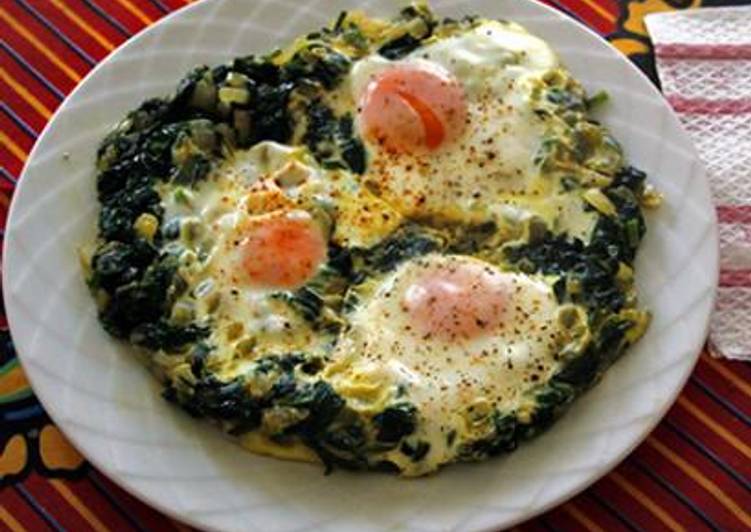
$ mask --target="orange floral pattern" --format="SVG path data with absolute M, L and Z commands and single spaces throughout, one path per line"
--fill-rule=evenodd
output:
M 51 423 L 34 396 L 16 356 L 7 330 L 0 330 L 0 417 L 2 424 L 0 431 L 0 486 L 18 481 L 33 471 L 49 476 L 75 477 L 83 473 L 85 466 L 84 458 L 70 444 L 58 428 Z
M 710 0 L 632 0 L 627 2 L 620 2 L 620 12 L 617 22 L 617 29 L 607 36 L 608 40 L 618 49 L 627 55 L 649 75 L 654 82 L 659 83 L 655 69 L 651 43 L 644 22 L 644 17 L 652 13 L 682 9 L 691 9 L 701 7 L 702 5 L 716 3 Z

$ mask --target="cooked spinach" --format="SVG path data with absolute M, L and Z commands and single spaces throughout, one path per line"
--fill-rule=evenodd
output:
M 444 249 L 445 243 L 437 234 L 427 232 L 415 224 L 407 224 L 396 231 L 387 238 L 364 253 L 358 253 L 359 261 L 364 269 L 379 272 L 385 272 L 392 271 L 399 264 L 406 260 Z
M 593 313 L 618 312 L 626 303 L 626 293 L 615 280 L 621 264 L 632 265 L 638 246 L 646 231 L 645 222 L 635 195 L 623 182 L 638 189 L 643 183 L 643 173 L 630 169 L 620 173 L 611 186 L 603 191 L 616 208 L 617 216 L 598 215 L 589 243 L 585 244 L 582 240 L 546 231 L 541 237 L 524 244 L 510 246 L 505 249 L 507 259 L 519 269 L 527 273 L 541 272 L 545 274 L 561 276 L 555 287 L 556 294 L 561 302 L 568 301 L 584 305 Z M 566 288 L 574 283 L 579 289 L 572 292 Z
M 140 278 L 144 271 L 151 263 L 157 255 L 156 249 L 145 240 L 139 239 L 129 244 L 117 241 L 111 241 L 100 247 L 98 251 L 92 260 L 93 275 L 91 282 L 97 287 L 112 291 L 121 285 L 125 285 Z
M 559 275 L 561 279 L 556 285 L 556 293 L 560 302 L 564 302 L 570 297 L 572 302 L 583 304 L 595 311 L 604 307 L 616 312 L 623 306 L 624 298 L 615 281 L 618 268 L 617 256 L 611 256 L 615 248 L 604 249 L 596 244 L 585 245 L 580 239 L 570 239 L 566 236 L 548 233 L 539 241 L 512 247 L 506 250 L 508 260 L 526 273 L 541 272 L 545 274 Z M 573 280 L 581 284 L 581 291 L 570 294 L 566 291 L 567 280 Z M 596 231 L 600 235 L 605 234 L 610 227 L 608 222 L 604 222 Z
M 202 339 L 195 342 L 188 355 L 187 360 L 190 364 L 192 374 L 198 379 L 204 372 L 206 362 L 212 351 L 212 346 Z
M 609 366 L 622 352 L 627 346 L 625 342 L 625 334 L 634 324 L 630 320 L 617 317 L 607 318 L 598 328 L 594 341 L 586 351 L 572 360 L 553 378 L 553 382 L 559 382 L 568 384 L 582 391 L 594 383 L 603 370 Z
M 290 82 L 283 82 L 277 85 L 262 84 L 257 87 L 257 99 L 254 103 L 252 111 L 252 121 L 253 133 L 249 138 L 248 142 L 241 145 L 245 146 L 266 140 L 276 141 L 283 143 L 288 141 L 292 131 L 291 119 L 287 106 L 293 86 Z
M 576 111 L 583 112 L 587 110 L 587 102 L 581 93 L 559 87 L 550 87 L 545 93 L 545 98 L 550 102 L 556 105 L 563 111 Z
M 593 110 L 603 105 L 609 101 L 609 95 L 606 91 L 600 90 L 590 97 L 586 98 L 585 102 L 586 108 L 589 111 Z
M 496 412 L 493 417 L 493 433 L 489 436 L 463 445 L 458 451 L 459 455 L 463 460 L 474 461 L 504 453 L 513 451 L 518 446 L 518 433 L 519 423 L 515 414 L 503 414 Z
M 117 337 L 127 338 L 137 326 L 157 321 L 166 316 L 170 309 L 169 289 L 176 284 L 175 272 L 177 267 L 174 257 L 168 256 L 163 256 L 154 261 L 132 280 L 109 291 L 107 304 L 100 310 L 100 318 L 106 330 Z M 100 268 L 106 264 L 101 261 L 96 261 L 95 266 Z M 98 273 L 95 270 L 94 279 L 96 283 Z
M 306 285 L 294 291 L 278 292 L 272 296 L 287 302 L 294 309 L 318 331 L 332 333 L 338 332 L 342 323 L 337 317 L 343 310 L 345 294 L 352 283 L 357 280 L 353 267 L 350 251 L 331 242 L 328 254 L 329 260 Z M 328 311 L 323 313 L 324 308 Z
M 282 69 L 271 61 L 270 58 L 261 58 L 253 55 L 234 58 L 232 62 L 230 70 L 243 74 L 254 81 L 258 84 L 277 85 L 282 81 Z
M 173 181 L 178 184 L 191 186 L 194 185 L 207 176 L 211 168 L 211 163 L 209 159 L 202 155 L 192 155 L 174 172 Z
M 432 35 L 437 23 L 427 9 L 419 5 L 403 9 L 387 40 L 371 41 L 365 27 L 359 28 L 344 11 L 334 25 L 308 35 L 308 42 L 278 61 L 280 55 L 238 57 L 225 65 L 196 67 L 182 79 L 171 96 L 146 100 L 104 139 L 97 153 L 97 192 L 101 207 L 98 223 L 99 244 L 92 258 L 89 284 L 98 297 L 100 321 L 111 334 L 153 351 L 162 351 L 179 371 L 169 372 L 163 394 L 193 415 L 217 420 L 232 435 L 260 429 L 278 443 L 302 442 L 317 453 L 327 468 L 399 470 L 391 461 L 373 461 L 373 454 L 396 450 L 416 463 L 426 458 L 432 446 L 418 437 L 420 414 L 401 388 L 396 399 L 372 416 L 357 414 L 323 377 L 327 356 L 299 352 L 263 355 L 238 377 L 219 379 L 210 336 L 212 324 L 194 321 L 171 308 L 186 289 L 178 267 L 180 219 L 163 224 L 164 211 L 159 191 L 164 182 L 190 189 L 199 185 L 226 154 L 267 140 L 305 145 L 323 168 L 339 168 L 362 174 L 367 169 L 366 150 L 353 125 L 352 114 L 338 115 L 323 96 L 340 85 L 355 60 L 372 49 L 388 59 L 399 59 L 414 51 Z M 570 358 L 550 380 L 527 393 L 534 408 L 527 411 L 493 412 L 487 436 L 460 446 L 459 459 L 474 460 L 514 450 L 519 442 L 543 430 L 625 350 L 635 322 L 627 317 L 633 301 L 619 275 L 628 272 L 646 228 L 639 203 L 645 198 L 645 173 L 631 167 L 619 168 L 619 160 L 603 156 L 593 163 L 594 147 L 611 141 L 599 134 L 596 122 L 586 120 L 586 113 L 605 99 L 600 94 L 588 99 L 579 86 L 552 75 L 538 94 L 538 115 L 543 122 L 555 114 L 569 130 L 566 139 L 551 134 L 544 139 L 534 161 L 546 169 L 565 159 L 613 179 L 601 191 L 615 212 L 595 213 L 597 221 L 587 241 L 547 231 L 530 231 L 528 242 L 504 247 L 507 263 L 521 272 L 558 276 L 553 288 L 559 301 L 584 306 L 593 340 Z M 472 254 L 490 246 L 499 229 L 493 222 L 463 227 L 443 226 L 435 231 L 411 220 L 370 249 L 345 249 L 330 243 L 327 264 L 303 288 L 276 293 L 318 332 L 337 334 L 369 278 L 389 273 L 405 261 L 434 252 Z M 576 191 L 586 188 L 573 174 L 560 179 L 565 190 Z M 475 24 L 470 16 L 459 22 L 446 19 L 445 25 Z M 456 445 L 456 430 L 445 435 L 448 446 Z
M 353 423 L 334 428 L 325 432 L 322 438 L 322 443 L 321 448 L 327 448 L 340 456 L 356 456 L 360 455 L 363 449 L 367 444 L 367 435 L 362 424 L 357 423 Z M 366 467 L 367 461 L 363 459 L 362 466 Z
M 324 299 L 320 294 L 306 286 L 304 286 L 293 292 L 283 292 L 277 295 L 277 297 L 284 300 L 291 306 L 304 318 L 312 323 L 316 323 L 319 317 L 324 304 Z
M 430 450 L 431 446 L 428 442 L 420 440 L 413 444 L 407 441 L 403 442 L 400 447 L 400 451 L 407 456 L 410 457 L 413 462 L 418 462 L 424 458 Z
M 130 191 L 126 190 L 114 195 L 107 201 L 102 203 L 102 207 L 99 216 L 99 229 L 101 237 L 110 241 L 130 241 L 136 238 L 134 224 L 139 215 L 143 213 L 153 214 L 157 219 L 161 219 L 162 213 L 159 196 L 151 186 L 146 185 Z
M 628 188 L 633 193 L 638 196 L 643 192 L 646 179 L 646 173 L 632 166 L 626 166 L 619 171 L 615 176 L 611 187 L 616 188 L 622 186 Z
M 483 248 L 487 246 L 489 240 L 493 238 L 496 234 L 498 229 L 497 223 L 491 220 L 486 222 L 460 227 L 458 231 L 458 235 L 454 238 L 448 248 L 448 253 L 463 254 L 474 254 Z
M 353 129 L 353 120 L 350 114 L 339 117 L 335 116 L 333 111 L 319 100 L 315 100 L 310 103 L 307 112 L 307 122 L 303 141 L 309 148 L 318 161 L 326 168 L 344 168 L 360 174 L 365 171 L 366 161 L 365 149 L 361 140 L 355 136 Z
M 379 47 L 378 52 L 381 55 L 392 60 L 400 59 L 413 51 L 420 46 L 423 41 L 431 36 L 437 23 L 432 14 L 421 6 L 412 5 L 403 9 L 397 19 L 402 30 L 401 34 L 384 43 Z
M 278 404 L 303 409 L 315 414 L 310 416 L 295 429 L 312 436 L 323 430 L 333 421 L 344 406 L 344 401 L 327 382 L 320 380 L 311 384 L 307 383 L 301 386 L 297 385 L 288 393 L 278 398 Z
M 388 59 L 394 60 L 402 58 L 419 47 L 421 43 L 421 39 L 415 37 L 408 33 L 403 35 L 388 42 L 379 48 L 378 53 Z
M 284 67 L 286 76 L 292 80 L 302 80 L 317 82 L 327 89 L 331 89 L 335 87 L 349 70 L 351 66 L 351 60 L 346 56 L 338 52 L 329 46 L 318 43 L 312 43 L 298 50 L 291 59 Z
M 390 443 L 398 442 L 404 437 L 408 436 L 415 431 L 417 424 L 417 410 L 412 404 L 406 403 L 400 403 L 387 408 L 373 418 L 373 422 L 377 430 L 376 438 L 379 442 Z
M 356 290 L 358 284 L 374 275 L 391 271 L 406 260 L 444 249 L 447 242 L 436 232 L 430 232 L 417 225 L 408 223 L 381 242 L 368 249 L 347 249 L 332 244 L 329 248 L 329 260 L 319 273 L 304 286 L 294 291 L 278 292 L 273 296 L 286 302 L 293 308 L 317 330 L 332 333 L 338 332 L 344 322 L 340 315 L 352 310 L 358 301 Z
M 582 382 L 576 387 L 574 383 L 568 382 L 562 373 L 557 374 L 550 382 L 542 386 L 533 393 L 537 406 L 533 413 L 529 423 L 521 425 L 520 437 L 528 438 L 533 436 L 545 429 L 560 415 L 565 408 L 591 381 L 586 382 L 585 372 L 581 371 L 572 373 Z M 585 355 L 577 358 L 583 359 Z
M 164 396 L 181 404 L 187 411 L 196 416 L 220 420 L 227 424 L 226 428 L 231 434 L 238 435 L 257 429 L 264 423 L 263 413 L 277 409 L 295 409 L 300 416 L 292 416 L 291 424 L 278 428 L 279 432 L 271 437 L 283 441 L 293 438 L 298 438 L 316 452 L 327 467 L 366 468 L 368 463 L 363 454 L 368 445 L 368 438 L 362 422 L 345 408 L 345 402 L 333 389 L 331 385 L 321 380 L 305 382 L 296 377 L 296 370 L 310 375 L 310 364 L 315 362 L 302 354 L 291 353 L 283 355 L 269 355 L 255 362 L 253 371 L 273 376 L 274 382 L 265 394 L 259 395 L 255 393 L 249 380 L 243 376 L 224 382 L 200 368 L 197 381 L 187 386 L 179 382 L 168 383 L 165 389 Z
M 258 401 L 246 392 L 244 379 L 238 378 L 224 383 L 212 375 L 208 374 L 193 384 L 190 395 L 182 397 L 178 391 L 176 398 L 189 413 L 195 416 L 220 420 L 230 423 L 230 431 L 236 434 L 254 429 L 261 425 L 262 409 Z M 165 394 L 170 397 L 169 392 Z
M 594 384 L 606 368 L 616 360 L 628 346 L 626 335 L 637 323 L 617 313 L 628 305 L 627 289 L 616 279 L 622 264 L 632 266 L 637 248 L 645 232 L 645 224 L 637 198 L 643 191 L 645 173 L 628 166 L 617 173 L 611 185 L 602 190 L 616 208 L 615 216 L 599 215 L 588 242 L 547 231 L 525 244 L 508 246 L 505 251 L 507 259 L 519 269 L 529 273 L 539 272 L 560 277 L 553 287 L 559 301 L 579 304 L 587 308 L 589 325 L 593 333 L 593 339 L 582 352 L 572 358 L 546 383 L 541 385 L 533 394 L 536 406 L 528 420 L 521 424 L 513 412 L 503 415 L 507 429 L 504 437 L 481 441 L 466 451 L 473 456 L 495 453 L 499 448 L 513 449 L 519 441 L 536 435 L 552 423 L 575 397 Z
M 163 318 L 155 322 L 140 323 L 131 331 L 130 340 L 135 344 L 153 350 L 164 350 L 168 352 L 174 352 L 207 336 L 210 333 L 207 327 L 194 324 L 182 325 L 174 324 Z

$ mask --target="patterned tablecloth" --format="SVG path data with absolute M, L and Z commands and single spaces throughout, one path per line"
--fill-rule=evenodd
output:
M 704 353 L 684 391 L 661 424 L 627 460 L 588 490 L 555 509 L 519 527 L 523 530 L 751 530 L 751 366 L 747 363 L 716 360 Z M 54 111 L 91 68 L 132 35 L 191 0 L 0 0 L 0 237 L 15 184 L 34 141 Z M 85 461 L 58 430 L 36 400 L 14 354 L 13 345 L 0 308 L 0 528 L 11 530 L 186 530 L 185 526 L 173 521 L 126 494 Z M 719 0 L 549 0 L 551 4 L 595 29 L 638 64 L 655 81 L 652 52 L 642 20 L 650 12 L 751 2 Z

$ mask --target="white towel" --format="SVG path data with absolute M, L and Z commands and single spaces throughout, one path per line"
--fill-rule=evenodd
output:
M 665 96 L 678 114 L 706 164 L 720 223 L 721 269 L 718 299 L 710 331 L 709 347 L 714 355 L 751 361 L 751 7 L 688 10 L 648 15 L 645 21 L 655 47 L 657 69 Z

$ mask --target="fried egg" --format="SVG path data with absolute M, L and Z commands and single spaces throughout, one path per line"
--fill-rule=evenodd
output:
M 234 359 L 232 352 L 238 342 L 284 351 L 303 348 L 314 351 L 325 342 L 279 295 L 301 288 L 318 274 L 327 261 L 330 240 L 341 245 L 371 246 L 401 223 L 401 216 L 360 186 L 345 172 L 324 172 L 304 150 L 268 142 L 235 154 L 215 170 L 204 183 L 193 189 L 169 187 L 164 190 L 166 224 L 175 219 L 181 222 L 182 238 L 194 250 L 182 256 L 181 276 L 194 290 L 187 294 L 191 314 L 201 319 L 210 319 L 217 323 L 217 345 L 224 354 L 215 358 Z M 242 372 L 247 365 L 236 363 L 227 366 L 227 376 Z M 186 305 L 177 305 L 178 312 L 185 312 Z M 341 222 L 332 227 L 334 218 Z
M 531 201 L 537 205 L 553 196 L 555 185 L 542 177 L 534 159 L 547 126 L 535 114 L 531 99 L 544 74 L 559 66 L 557 57 L 546 43 L 514 24 L 494 21 L 487 21 L 468 31 L 427 44 L 399 61 L 389 61 L 378 55 L 365 57 L 356 63 L 350 76 L 351 97 L 358 105 L 357 126 L 366 142 L 371 162 L 365 178 L 388 201 L 410 216 L 472 221 L 501 216 L 506 206 L 517 204 L 523 207 Z
M 377 283 L 365 303 L 351 315 L 349 328 L 336 347 L 328 375 L 336 390 L 364 415 L 382 410 L 383 405 L 404 400 L 415 405 L 423 418 L 420 430 L 413 435 L 414 439 L 428 442 L 431 448 L 418 466 L 402 453 L 394 452 L 385 457 L 410 474 L 422 474 L 449 460 L 458 450 L 487 435 L 492 429 L 491 412 L 510 412 L 523 409 L 526 393 L 540 382 L 547 381 L 559 367 L 561 348 L 576 334 L 561 321 L 561 312 L 571 308 L 559 305 L 549 284 L 522 274 L 505 272 L 478 259 L 457 255 L 428 255 L 405 263 Z

